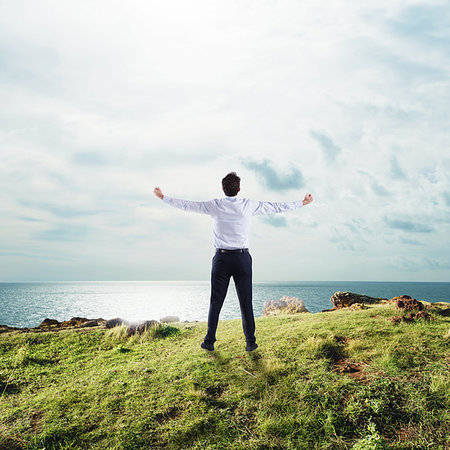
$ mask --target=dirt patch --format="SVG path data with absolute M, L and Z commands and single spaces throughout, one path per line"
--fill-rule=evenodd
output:
M 347 344 L 347 343 L 349 340 L 349 338 L 345 336 L 335 336 L 334 338 L 337 343 L 342 344 Z
M 349 376 L 353 379 L 359 381 L 366 381 L 366 375 L 363 369 L 364 364 L 359 362 L 352 361 L 346 357 L 344 349 L 350 339 L 346 336 L 336 335 L 334 338 L 335 342 L 340 345 L 341 352 L 337 352 L 334 359 L 332 359 L 333 365 L 333 371 L 340 374 L 345 374 Z
M 211 398 L 216 399 L 220 397 L 224 391 L 224 387 L 219 385 L 218 386 L 214 385 L 210 385 L 212 386 L 208 386 L 205 390 L 206 395 Z
M 5 395 L 18 393 L 20 390 L 19 386 L 17 384 L 10 382 L 7 380 L 1 380 L 0 378 L 0 395 Z
M 30 425 L 33 432 L 34 433 L 38 433 L 42 431 L 42 421 L 43 413 L 40 411 L 35 411 L 30 414 Z
M 358 362 L 351 361 L 346 358 L 342 358 L 335 362 L 333 370 L 340 374 L 345 374 L 357 381 L 366 381 L 367 377 L 363 369 L 363 364 Z
M 163 424 L 171 420 L 175 420 L 181 416 L 182 412 L 178 407 L 171 407 L 166 410 L 166 411 L 159 413 L 156 414 L 154 418 L 159 424 Z

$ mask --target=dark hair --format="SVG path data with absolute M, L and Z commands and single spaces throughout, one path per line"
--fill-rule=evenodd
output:
M 226 196 L 236 196 L 240 189 L 240 177 L 234 172 L 229 172 L 222 180 L 222 187 L 224 192 Z

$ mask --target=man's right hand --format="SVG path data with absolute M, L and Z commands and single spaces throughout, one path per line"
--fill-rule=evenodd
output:
M 311 193 L 307 193 L 309 194 L 306 194 L 302 202 L 304 206 L 312 202 L 313 201 L 313 197 Z
M 164 195 L 159 187 L 156 187 L 153 192 L 154 192 L 154 193 L 159 199 L 163 200 L 164 196 Z

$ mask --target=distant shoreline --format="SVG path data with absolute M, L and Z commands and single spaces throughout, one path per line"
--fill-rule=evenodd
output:
M 158 319 L 166 315 L 177 314 L 182 320 L 195 321 L 205 321 L 208 313 L 210 292 L 209 281 L 181 281 L 173 282 L 169 281 L 131 281 L 121 282 L 115 281 L 99 282 L 95 281 L 81 282 L 0 282 L 0 323 L 19 328 L 32 328 L 38 325 L 47 317 L 63 321 L 75 316 L 112 318 L 121 317 L 134 321 L 151 318 Z M 370 296 L 388 298 L 405 294 L 417 299 L 431 302 L 450 301 L 450 282 L 365 282 L 323 281 L 315 282 L 297 281 L 281 282 L 266 281 L 253 283 L 253 304 L 255 317 L 261 317 L 265 301 L 279 299 L 285 295 L 301 298 L 309 312 L 313 314 L 332 307 L 330 297 L 337 291 L 346 291 L 365 294 Z M 232 280 L 221 313 L 221 320 L 240 318 L 239 304 Z

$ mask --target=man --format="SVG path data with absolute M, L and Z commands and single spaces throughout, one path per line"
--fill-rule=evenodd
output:
M 306 194 L 304 201 L 282 202 L 272 202 L 254 201 L 244 198 L 238 200 L 237 195 L 240 190 L 240 179 L 234 171 L 225 176 L 222 181 L 222 187 L 225 194 L 225 198 L 203 202 L 199 202 L 177 199 L 164 195 L 159 187 L 154 188 L 154 194 L 166 203 L 174 207 L 189 211 L 211 215 L 213 220 L 214 244 L 216 251 L 213 259 L 211 275 L 211 293 L 207 333 L 201 345 L 204 350 L 213 351 L 219 316 L 229 285 L 230 277 L 233 276 L 240 305 L 243 329 L 246 341 L 246 351 L 254 351 L 257 347 L 255 336 L 255 325 L 252 302 L 252 259 L 248 249 L 248 237 L 252 215 L 270 214 L 297 209 L 310 203 L 314 200 L 311 194 Z

